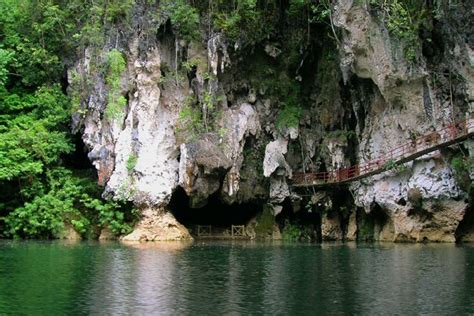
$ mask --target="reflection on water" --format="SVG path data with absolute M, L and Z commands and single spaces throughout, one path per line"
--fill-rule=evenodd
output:
M 226 314 L 389 314 L 465 314 L 474 312 L 474 248 L 469 246 L 402 244 L 327 244 L 319 245 L 240 242 L 200 243 L 137 243 L 133 244 L 101 243 L 22 242 L 0 241 L 0 314 L 134 314 L 140 315 L 161 314 L 191 314 L 195 315 Z

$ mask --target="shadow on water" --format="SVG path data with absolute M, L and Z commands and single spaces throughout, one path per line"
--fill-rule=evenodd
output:
M 207 314 L 384 314 L 464 314 L 474 312 L 474 247 L 439 244 L 368 244 L 360 243 L 290 244 L 282 242 L 245 242 L 241 241 L 181 243 L 136 243 L 132 244 L 84 242 L 76 243 L 50 242 L 22 242 L 0 241 L 0 313 L 25 314 Z

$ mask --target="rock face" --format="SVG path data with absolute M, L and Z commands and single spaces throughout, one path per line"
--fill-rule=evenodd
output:
M 187 193 L 191 209 L 205 207 L 212 198 L 226 204 L 257 203 L 271 210 L 259 215 L 248 226 L 248 235 L 279 236 L 277 221 L 296 213 L 287 211 L 289 205 L 310 205 L 299 212 L 310 217 L 311 199 L 319 194 L 292 187 L 293 172 L 331 171 L 380 156 L 420 135 L 439 129 L 462 117 L 470 117 L 474 106 L 474 55 L 471 41 L 459 39 L 443 42 L 444 52 L 435 60 L 420 50 L 415 64 L 404 57 L 404 44 L 397 41 L 364 1 L 339 0 L 334 3 L 331 20 L 338 43 L 319 46 L 317 50 L 300 53 L 297 69 L 279 69 L 290 59 L 284 45 L 269 39 L 246 55 L 239 51 L 238 42 L 230 49 L 223 34 L 214 34 L 200 43 L 180 41 L 171 31 L 145 40 L 138 27 L 125 40 L 114 43 L 126 58 L 126 70 L 121 76 L 120 94 L 127 98 L 127 104 L 118 115 L 107 117 L 109 87 L 104 75 L 93 68 L 94 53 L 88 49 L 70 72 L 74 71 L 90 79 L 93 84 L 79 112 L 74 115 L 74 128 L 80 131 L 107 197 L 131 201 L 142 210 L 143 217 L 132 234 L 125 236 L 123 240 L 165 240 L 190 238 L 189 232 L 165 209 L 178 186 Z M 460 187 L 450 162 L 456 153 L 456 148 L 423 156 L 399 169 L 386 172 L 335 190 L 324 204 L 324 211 L 316 209 L 323 240 L 353 240 L 367 238 L 386 241 L 455 241 L 456 232 L 469 208 L 466 189 Z M 305 83 L 291 89 L 305 94 L 300 113 L 291 113 L 291 103 L 279 94 L 282 84 Z M 433 75 L 453 70 L 461 80 L 455 84 Z M 414 189 L 420 194 L 419 203 L 410 197 Z M 452 32 L 467 38 L 470 32 L 463 30 Z M 293 120 L 291 127 L 280 125 L 286 120 Z M 273 82 L 266 78 L 280 71 Z M 448 23 L 439 27 L 449 33 Z M 103 53 L 111 49 L 110 43 L 103 47 Z M 252 69 L 253 61 L 258 60 L 257 69 Z M 185 62 L 192 66 L 186 71 Z
M 436 96 L 439 92 L 428 74 L 429 70 L 425 62 L 413 67 L 403 57 L 403 45 L 398 45 L 369 12 L 366 7 L 355 4 L 351 1 L 339 1 L 334 18 L 335 24 L 343 30 L 341 68 L 345 76 L 352 73 L 361 78 L 370 79 L 376 88 L 375 93 L 368 105 L 363 130 L 359 136 L 358 161 L 362 162 L 386 154 L 389 150 L 409 141 L 413 135 L 420 135 L 432 130 L 439 130 L 448 124 L 454 115 L 453 106 Z M 376 202 L 389 217 L 389 221 L 376 239 L 395 241 L 409 240 L 454 241 L 456 228 L 460 223 L 468 206 L 464 201 L 450 201 L 446 207 L 432 209 L 431 205 L 438 205 L 438 200 L 453 199 L 461 199 L 465 195 L 456 182 L 453 172 L 442 153 L 435 152 L 406 165 L 404 171 L 387 172 L 353 184 L 351 188 L 355 199 L 355 203 L 370 212 L 371 205 Z M 425 216 L 413 215 L 413 205 L 399 205 L 407 203 L 409 189 L 419 188 L 425 201 L 429 201 L 424 210 Z M 455 66 L 465 75 L 467 80 L 472 82 L 472 73 L 467 76 L 462 66 Z M 467 55 L 457 54 L 462 59 L 466 59 L 470 48 L 466 47 L 463 52 Z
M 270 201 L 273 203 L 282 203 L 286 197 L 290 195 L 289 187 L 286 181 L 287 176 L 291 177 L 292 171 L 284 156 L 287 152 L 288 140 L 281 138 L 269 143 L 265 149 L 265 157 L 263 163 L 263 175 L 266 177 L 270 177 Z
M 82 239 L 81 235 L 75 230 L 71 224 L 65 224 L 62 232 L 59 237 L 59 239 L 77 241 Z
M 415 241 L 419 242 L 426 241 L 449 242 L 456 242 L 455 234 L 460 222 L 464 217 L 466 209 L 466 204 L 461 201 L 456 201 L 450 200 L 446 201 L 442 201 L 429 202 L 424 209 L 416 211 L 407 207 L 400 207 L 394 210 L 389 215 L 389 220 L 383 226 L 379 232 L 374 238 L 381 241 Z
M 322 218 L 321 231 L 322 239 L 325 241 L 329 241 L 342 240 L 343 238 L 343 232 L 341 228 L 341 221 L 340 214 L 336 213 L 334 214 L 325 214 Z
M 188 240 L 193 240 L 187 229 L 174 218 L 170 213 L 158 208 L 147 208 L 142 210 L 142 218 L 135 228 L 133 232 L 127 235 L 122 238 L 123 241 L 165 241 Z
M 215 192 L 220 188 L 221 182 L 225 174 L 231 167 L 231 161 L 224 155 L 223 151 L 218 145 L 218 138 L 208 134 L 205 138 L 194 143 L 186 144 L 182 144 L 180 148 L 181 156 L 179 168 L 179 183 L 185 190 L 187 194 L 193 197 L 192 205 L 197 206 L 205 203 L 208 196 Z

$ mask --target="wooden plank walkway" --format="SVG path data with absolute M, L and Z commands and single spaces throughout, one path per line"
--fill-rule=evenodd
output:
M 249 239 L 249 235 L 248 237 L 245 230 L 245 225 L 232 225 L 229 227 L 214 227 L 210 225 L 196 225 L 194 228 L 194 233 L 196 233 L 196 237 L 200 239 Z
M 474 135 L 474 118 L 470 119 L 453 124 L 441 130 L 430 133 L 391 150 L 386 154 L 371 160 L 350 167 L 328 172 L 306 173 L 294 173 L 292 180 L 292 187 L 314 187 L 338 184 L 342 184 L 355 181 L 387 171 L 391 168 L 411 161 L 429 153 L 454 144 L 462 142 Z

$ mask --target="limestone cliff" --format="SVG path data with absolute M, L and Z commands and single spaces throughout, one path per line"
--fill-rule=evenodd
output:
M 292 173 L 336 170 L 381 155 L 413 138 L 471 115 L 474 102 L 472 27 L 466 27 L 463 22 L 471 25 L 468 4 L 460 2 L 457 8 L 445 8 L 442 17 L 426 22 L 424 29 L 431 34 L 419 34 L 420 46 L 415 49 L 416 59 L 407 59 L 404 44 L 391 34 L 381 16 L 381 8 L 373 8 L 364 1 L 339 0 L 332 4 L 329 24 L 316 24 L 304 47 L 294 48 L 290 39 L 299 31 L 289 27 L 287 34 L 276 33 L 255 46 L 242 49 L 219 32 L 203 31 L 202 41 L 183 41 L 170 27 L 166 16 L 160 21 L 151 20 L 137 8 L 133 22 L 135 27 L 126 34 L 112 30 L 107 36 L 107 44 L 98 50 L 86 49 L 70 72 L 92 81 L 74 119 L 74 128 L 81 132 L 91 160 L 96 168 L 106 197 L 131 201 L 143 211 L 143 219 L 127 240 L 184 239 L 190 237 L 185 228 L 174 220 L 169 205 L 174 193 L 181 187 L 189 198 L 189 210 L 203 208 L 212 198 L 228 205 L 251 203 L 271 206 L 275 215 L 292 220 L 307 213 L 318 214 L 315 230 L 325 239 L 371 239 L 389 241 L 455 241 L 471 234 L 468 188 L 460 184 L 451 165 L 452 158 L 459 153 L 472 155 L 472 145 L 433 152 L 407 164 L 403 170 L 390 171 L 353 183 L 349 186 L 323 189 L 326 193 L 296 189 L 291 186 Z M 126 105 L 113 115 L 107 115 L 111 91 L 105 72 L 98 71 L 96 65 L 112 48 L 121 51 L 127 65 L 120 77 L 120 94 L 126 98 Z

